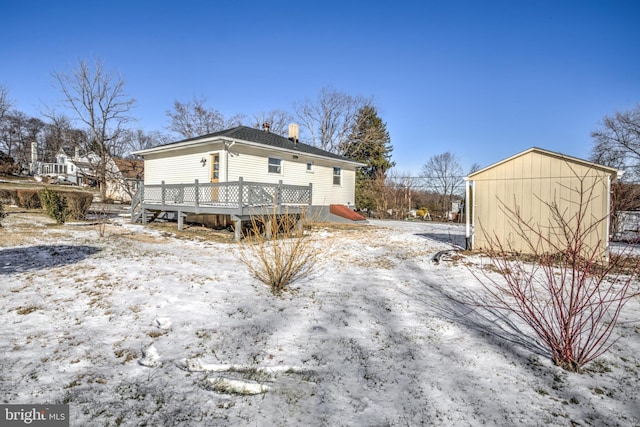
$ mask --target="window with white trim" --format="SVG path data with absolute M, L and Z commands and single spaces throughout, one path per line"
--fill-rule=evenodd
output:
M 306 164 L 306 172 L 313 172 L 313 163 L 312 161 L 308 161 Z
M 282 159 L 278 158 L 269 157 L 268 160 L 268 172 L 274 174 L 281 174 L 282 172 Z
M 341 185 L 341 168 L 337 167 L 334 167 L 333 170 L 333 184 L 336 185 Z

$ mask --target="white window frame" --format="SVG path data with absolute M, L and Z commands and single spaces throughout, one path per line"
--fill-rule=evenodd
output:
M 268 172 L 269 174 L 273 174 L 282 175 L 283 167 L 283 159 L 278 157 L 268 157 Z M 277 165 L 271 163 L 272 160 L 277 160 Z M 272 171 L 272 167 L 277 168 L 277 171 Z
M 341 186 L 342 184 L 342 168 L 340 167 L 335 167 L 334 165 L 333 170 L 333 175 L 332 173 L 333 181 L 333 185 L 336 186 Z M 336 177 L 338 181 L 336 184 Z
M 307 161 L 306 164 L 306 172 L 308 173 L 312 173 L 314 172 L 313 168 L 314 164 L 313 161 Z

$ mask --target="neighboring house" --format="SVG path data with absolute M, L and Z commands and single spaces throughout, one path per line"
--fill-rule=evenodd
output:
M 531 248 L 514 227 L 515 212 L 532 227 L 539 230 L 547 237 L 556 242 L 553 227 L 558 224 L 552 220 L 548 204 L 555 203 L 565 219 L 573 225 L 580 204 L 581 184 L 583 201 L 589 199 L 589 203 L 582 203 L 582 209 L 587 208 L 582 226 L 584 230 L 588 223 L 593 226 L 590 234 L 584 237 L 586 246 L 594 249 L 600 248 L 599 252 L 606 256 L 608 252 L 611 183 L 616 179 L 619 173 L 616 169 L 534 147 L 471 174 L 465 178 L 467 195 L 466 200 L 472 203 L 466 203 L 467 249 L 489 249 L 497 239 L 505 249 L 531 254 Z M 533 244 L 539 243 L 532 233 Z M 542 253 L 548 248 L 542 247 Z
M 115 158 L 108 165 L 108 169 L 106 187 L 106 198 L 114 200 L 129 203 L 137 191 L 144 178 L 144 163 L 142 160 Z
M 223 226 L 230 216 L 233 222 L 248 218 L 250 207 L 255 208 L 260 204 L 266 206 L 277 199 L 277 204 L 303 205 L 314 214 L 326 218 L 331 217 L 330 206 L 335 205 L 351 208 L 355 207 L 355 188 L 356 168 L 363 165 L 348 158 L 325 151 L 298 141 L 297 125 L 290 125 L 288 138 L 269 132 L 268 126 L 263 130 L 242 126 L 135 152 L 144 158 L 144 199 L 152 203 L 161 203 L 164 211 L 178 211 L 190 214 L 208 214 Z M 166 197 L 169 191 L 181 193 L 179 199 L 172 200 L 172 209 Z M 195 190 L 198 199 L 187 202 L 182 195 L 192 194 Z M 161 200 L 158 191 L 160 185 L 164 185 Z M 194 203 L 198 205 L 197 213 L 191 207 Z M 155 186 L 156 196 L 150 195 Z M 189 184 L 189 188 L 175 187 Z M 201 190 L 206 184 L 210 190 Z M 218 215 L 227 215 L 226 221 Z M 194 183 L 198 189 L 193 190 Z
M 78 148 L 71 152 L 66 151 L 61 147 L 56 155 L 54 162 L 47 162 L 39 161 L 34 142 L 32 149 L 32 160 L 30 169 L 32 174 L 37 177 L 43 177 L 56 178 L 57 180 L 76 185 L 90 186 L 95 185 L 95 180 L 93 180 L 90 165 L 87 158 L 79 155 Z
M 38 161 L 37 152 L 32 151 L 32 159 L 31 170 L 33 175 L 37 177 L 46 177 L 55 179 L 57 182 L 88 187 L 93 187 L 97 185 L 94 167 L 100 161 L 95 154 L 90 153 L 83 155 L 79 155 L 79 150 L 76 146 L 72 153 L 61 148 L 55 156 L 55 162 L 44 162 Z M 114 158 L 109 158 L 106 167 L 106 195 L 108 199 L 124 202 L 130 202 L 133 194 L 135 194 L 143 177 L 144 163 L 140 160 L 134 160 Z

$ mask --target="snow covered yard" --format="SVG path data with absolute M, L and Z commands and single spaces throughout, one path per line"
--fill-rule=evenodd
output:
M 223 425 L 263 426 L 420 425 L 640 425 L 640 302 L 636 299 L 625 307 L 614 347 L 584 374 L 572 374 L 552 365 L 544 351 L 522 337 L 498 314 L 459 301 L 482 291 L 469 270 L 480 266 L 479 258 L 456 255 L 432 263 L 431 256 L 460 242 L 463 229 L 459 225 L 374 221 L 362 227 L 317 229 L 314 234 L 323 250 L 318 271 L 279 298 L 254 279 L 238 259 L 236 244 L 184 239 L 120 219 L 101 238 L 92 226 L 74 224 L 55 226 L 40 215 L 14 213 L 5 218 L 0 233 L 0 324 L 0 395 L 4 403 L 70 403 L 71 426 L 132 425 L 174 426 Z

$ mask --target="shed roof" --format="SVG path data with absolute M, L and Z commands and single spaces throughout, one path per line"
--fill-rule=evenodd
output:
M 569 162 L 578 164 L 606 172 L 612 174 L 612 179 L 616 179 L 617 176 L 623 172 L 614 168 L 595 163 L 585 160 L 565 155 L 564 154 L 547 150 L 536 147 L 532 147 L 528 149 L 503 160 L 490 165 L 468 175 L 465 179 L 469 180 L 473 180 L 473 178 L 489 170 L 500 166 L 517 158 L 531 153 L 535 153 L 555 158 Z
M 305 143 L 297 142 L 277 134 L 254 128 L 245 126 L 236 127 L 204 135 L 186 139 L 135 152 L 134 154 L 143 155 L 158 152 L 171 150 L 203 143 L 210 142 L 215 139 L 229 139 L 238 142 L 242 142 L 289 151 L 297 152 L 306 154 L 339 160 L 346 162 L 360 164 L 352 159 L 333 153 L 321 149 Z

